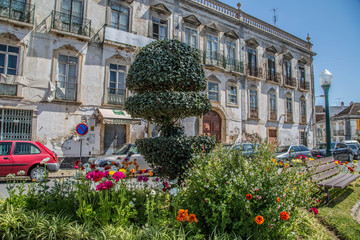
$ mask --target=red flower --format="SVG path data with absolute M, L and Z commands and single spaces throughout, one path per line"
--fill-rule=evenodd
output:
M 347 168 L 352 172 L 355 172 L 353 171 L 355 170 L 350 167 Z
M 247 200 L 251 200 L 252 199 L 252 195 L 251 194 L 247 194 L 246 197 Z
M 317 215 L 318 213 L 318 209 L 313 207 L 314 208 L 312 208 L 308 211 L 313 212 L 314 215 Z
M 289 214 L 285 211 L 284 211 L 280 213 L 280 218 L 283 220 L 288 220 L 289 218 Z
M 79 161 L 75 161 L 75 165 L 78 166 L 79 166 L 81 162 Z
M 96 165 L 95 164 L 91 164 L 90 167 L 91 169 L 95 169 Z

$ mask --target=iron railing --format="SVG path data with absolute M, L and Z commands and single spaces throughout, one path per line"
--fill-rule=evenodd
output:
M 56 88 L 55 95 L 55 99 L 60 100 L 76 101 L 77 99 L 77 83 L 73 83 L 61 81 L 56 81 Z
M 291 112 L 287 112 L 286 115 L 286 122 L 288 123 L 292 123 L 293 121 L 293 113 Z
M 277 119 L 277 111 L 270 111 L 269 118 L 270 116 L 270 120 L 272 120 L 276 121 Z
M 250 113 L 249 117 L 254 119 L 258 119 L 258 108 L 250 108 Z
M 291 87 L 295 88 L 296 86 L 296 79 L 291 77 L 292 76 L 284 76 L 284 86 Z
M 300 123 L 302 124 L 306 124 L 306 114 L 301 114 Z
M 220 67 L 225 69 L 231 71 L 242 73 L 244 72 L 244 63 L 233 58 L 227 58 L 223 55 L 218 53 L 219 52 L 213 52 L 203 51 L 199 50 L 202 57 L 201 60 L 202 60 L 202 64 L 206 65 L 210 65 Z
M 280 73 L 274 72 L 270 70 L 267 70 L 266 73 L 266 80 L 271 81 L 269 82 L 280 83 Z
M 345 131 L 343 130 L 333 130 L 333 136 L 344 136 L 345 135 Z
M 0 109 L 0 140 L 31 140 L 32 132 L 32 117 L 33 113 L 31 110 L 11 109 Z
M 53 11 L 52 12 L 52 21 L 51 25 L 53 29 L 59 30 L 61 31 L 68 32 L 81 35 L 90 37 L 91 29 L 91 20 L 80 17 L 74 16 L 68 13 Z
M 252 66 L 248 65 L 246 68 L 246 75 L 255 77 L 260 78 L 262 77 L 262 68 Z
M 244 71 L 244 66 L 243 62 L 237 60 L 232 58 L 233 59 L 225 58 L 224 64 L 224 68 L 231 71 L 243 73 Z
M 305 90 L 309 90 L 310 89 L 309 84 L 310 86 L 309 82 L 303 81 L 299 81 L 299 89 Z
M 119 105 L 123 105 L 125 104 L 126 96 L 126 90 L 124 89 L 122 89 L 108 88 L 108 92 L 107 103 L 110 104 Z
M 1 0 L 0 3 L 0 17 L 2 17 L 22 22 L 29 23 L 33 24 L 34 20 L 35 5 L 27 3 L 18 1 L 10 0 Z
M 17 85 L 12 85 L 0 83 L 0 95 L 17 96 Z

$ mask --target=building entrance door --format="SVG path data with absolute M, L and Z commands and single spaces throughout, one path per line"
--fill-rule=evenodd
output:
M 104 148 L 104 154 L 107 155 L 111 155 L 114 151 L 114 150 L 123 145 L 126 141 L 126 125 L 110 124 L 105 124 Z
M 221 119 L 219 115 L 214 111 L 210 111 L 210 112 L 203 116 L 203 132 L 205 135 L 209 135 L 211 136 L 215 135 L 217 139 L 218 142 L 221 142 Z
M 275 129 L 269 129 L 268 132 L 268 139 L 269 143 L 274 144 L 276 144 L 277 136 L 277 130 Z

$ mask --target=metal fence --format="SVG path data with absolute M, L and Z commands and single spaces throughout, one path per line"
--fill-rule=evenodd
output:
M 32 130 L 32 114 L 33 114 L 31 110 L 9 109 L 0 109 L 0 140 L 31 140 Z

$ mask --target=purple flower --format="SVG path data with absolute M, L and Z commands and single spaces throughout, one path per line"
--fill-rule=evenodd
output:
M 140 176 L 139 175 L 137 179 L 140 183 L 143 179 L 143 176 L 141 175 Z
M 156 179 L 155 177 L 155 181 L 158 182 L 159 180 L 158 176 Z
M 143 181 L 146 182 L 150 179 L 149 178 L 145 176 L 144 178 L 143 176 Z

